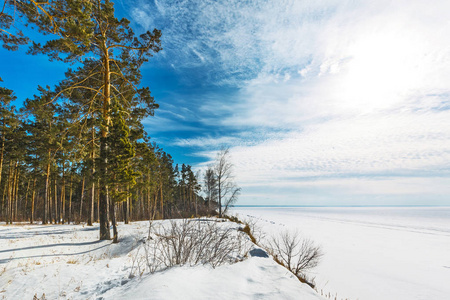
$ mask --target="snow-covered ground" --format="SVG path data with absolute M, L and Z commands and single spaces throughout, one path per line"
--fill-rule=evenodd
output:
M 138 257 L 144 254 L 143 247 L 145 239 L 148 235 L 149 222 L 137 222 L 129 225 L 119 224 L 120 244 L 113 244 L 109 241 L 98 241 L 98 226 L 91 227 L 78 225 L 18 225 L 8 226 L 0 223 L 0 299 L 32 299 L 35 295 L 39 298 L 52 299 L 302 299 L 309 300 L 322 299 L 309 286 L 302 284 L 284 268 L 276 264 L 271 258 L 249 257 L 235 264 L 226 264 L 213 268 L 209 265 L 203 265 L 175 267 L 151 274 L 137 268 Z M 223 226 L 237 227 L 237 223 L 225 222 Z M 161 224 L 168 221 L 152 223 Z
M 242 219 L 259 220 L 259 224 L 266 233 L 272 234 L 284 229 L 298 229 L 305 236 L 310 238 L 322 247 L 324 254 L 321 264 L 314 270 L 318 290 L 328 294 L 337 295 L 337 299 L 386 300 L 404 300 L 422 299 L 445 300 L 450 299 L 450 208 L 440 207 L 436 208 L 428 207 L 404 208 L 237 208 L 232 210 Z

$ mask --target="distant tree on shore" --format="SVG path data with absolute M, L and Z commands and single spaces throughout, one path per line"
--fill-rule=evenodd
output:
M 234 181 L 233 169 L 233 165 L 230 160 L 230 155 L 229 148 L 223 148 L 217 155 L 216 160 L 214 166 L 214 173 L 217 184 L 217 196 L 219 208 L 219 217 L 226 213 L 228 209 L 232 204 L 236 202 L 241 190 Z
M 206 199 L 209 212 L 212 208 L 211 204 L 215 205 L 217 203 L 218 190 L 217 187 L 217 181 L 215 175 L 214 168 L 211 164 L 205 171 L 204 176 L 203 188 L 206 195 Z

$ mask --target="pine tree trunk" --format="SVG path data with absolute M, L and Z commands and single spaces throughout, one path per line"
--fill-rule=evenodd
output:
M 151 219 L 151 197 L 150 190 L 148 187 L 147 194 L 147 203 L 148 217 L 150 221 Z
M 118 234 L 116 220 L 116 205 L 114 201 L 115 200 L 110 199 L 110 210 L 111 220 L 113 228 L 113 243 L 118 243 Z
M 69 225 L 72 221 L 72 200 L 73 188 L 72 175 L 70 175 L 70 183 L 69 200 L 69 205 L 68 220 Z
M 50 224 L 52 224 L 54 220 L 53 217 L 53 208 L 52 191 L 51 182 L 51 178 L 49 178 L 49 185 L 48 190 L 49 188 L 48 195 L 48 219 Z
M 100 233 L 100 240 L 110 240 L 110 234 L 108 218 L 108 199 L 106 181 L 105 175 L 106 173 L 106 143 L 105 141 L 106 137 L 101 137 L 100 154 L 102 161 L 100 167 L 100 180 L 101 184 L 99 188 L 100 195 L 99 204 L 99 211 Z
M 95 183 L 93 180 L 91 190 L 90 208 L 90 212 L 88 222 L 88 226 L 92 226 L 94 221 L 94 217 L 95 201 Z
M 95 131 L 93 126 L 92 131 L 92 150 L 91 154 L 92 164 L 92 180 L 91 193 L 90 212 L 88 221 L 88 225 L 92 227 L 94 220 L 94 213 L 95 193 Z
M 156 215 L 157 209 L 157 202 L 158 198 L 157 200 L 158 193 L 159 191 L 157 190 L 154 197 L 154 204 L 152 208 L 152 215 L 151 220 L 154 220 Z
M 5 186 L 4 190 L 2 194 L 2 199 L 0 208 L 0 212 L 2 219 L 7 220 L 7 216 L 6 211 L 7 207 L 7 203 L 5 203 L 6 195 L 6 183 Z
M 140 189 L 139 189 L 137 193 L 138 193 L 138 200 L 140 205 L 140 209 L 139 216 L 135 219 L 138 220 L 142 220 L 145 214 L 145 204 L 144 195 Z
M 13 190 L 13 196 L 12 198 L 14 202 L 13 209 L 13 221 L 18 221 L 18 182 L 19 171 L 18 166 L 18 162 L 16 161 L 14 168 Z
M 34 177 L 33 183 L 32 194 L 31 209 L 31 213 L 30 224 L 32 224 L 34 223 L 35 215 L 35 193 L 36 181 L 36 177 Z
M 54 206 L 55 220 L 55 224 L 60 222 L 60 219 L 57 217 L 59 216 L 58 209 L 58 203 L 57 186 L 57 180 L 56 175 L 55 173 L 54 188 Z
M 85 191 L 84 187 L 85 189 L 85 177 L 83 174 L 82 187 L 81 196 L 80 205 L 79 218 L 79 222 L 81 222 L 82 218 L 82 208 L 84 196 Z
M 130 213 L 129 206 L 129 196 L 127 196 L 127 198 L 124 204 L 125 204 L 124 215 L 124 222 L 125 224 L 129 224 L 129 211 Z
M 100 218 L 100 194 L 97 190 L 97 212 L 96 221 L 99 222 Z M 100 185 L 99 180 L 97 180 L 97 187 L 101 186 Z
M 42 224 L 47 224 L 48 222 L 48 215 L 49 191 L 49 184 L 50 168 L 50 164 L 48 161 L 47 165 L 45 187 L 44 203 L 43 210 L 43 219 Z M 50 157 L 50 153 L 49 151 L 49 155 Z
M 28 218 L 28 208 L 29 206 L 28 199 L 30 188 L 31 182 L 30 178 L 27 182 L 27 187 L 25 195 L 25 199 L 22 212 L 22 217 L 23 221 L 31 219 L 32 218 Z
M 0 187 L 1 185 L 2 174 L 3 168 L 4 153 L 5 145 L 5 140 L 3 132 L 2 131 L 1 142 L 0 159 Z
M 164 219 L 164 209 L 163 194 L 162 182 L 161 180 L 160 193 L 161 193 L 160 196 L 161 213 L 161 219 Z
M 13 176 L 12 171 L 13 173 L 13 169 L 12 160 L 10 163 L 9 169 L 7 191 L 8 194 L 7 199 L 8 202 L 7 207 L 7 224 L 12 224 L 12 186 L 11 188 Z
M 60 219 L 62 223 L 63 224 L 64 224 L 66 219 L 65 210 L 65 160 L 63 160 L 63 162 L 62 167 L 63 167 L 62 171 L 61 190 L 61 200 Z
M 104 58 L 103 56 L 105 71 L 104 69 L 103 104 L 103 120 L 105 123 L 102 128 L 100 144 L 100 176 L 101 180 L 100 193 L 100 240 L 110 240 L 110 234 L 108 218 L 108 200 L 106 179 L 107 173 L 107 152 L 108 148 L 106 139 L 108 135 L 108 127 L 110 123 L 110 84 L 111 86 L 110 77 L 110 64 L 109 54 L 106 44 L 104 46 Z

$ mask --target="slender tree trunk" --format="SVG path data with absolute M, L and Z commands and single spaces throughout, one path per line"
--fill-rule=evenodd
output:
M 196 216 L 198 216 L 198 210 L 197 201 L 196 197 L 197 198 L 195 193 L 193 192 L 191 193 L 195 194 L 193 196 L 194 200 L 195 212 Z
M 97 189 L 97 212 L 96 221 L 99 222 L 100 218 L 100 194 Z M 101 186 L 100 185 L 99 180 L 97 180 L 97 187 Z
M 116 220 L 116 205 L 114 200 L 112 199 L 110 199 L 110 211 L 111 221 L 113 228 L 113 243 L 118 243 L 118 234 Z
M 61 190 L 61 206 L 62 206 L 60 210 L 60 219 L 62 223 L 63 224 L 64 224 L 66 220 L 65 207 L 65 160 L 63 160 L 63 162 L 62 167 L 63 167 L 62 171 Z
M 31 179 L 29 179 L 27 183 L 27 187 L 25 195 L 25 202 L 23 212 L 23 217 L 22 217 L 25 222 L 25 220 L 29 220 L 31 219 L 31 215 L 29 219 L 28 211 L 29 212 L 28 208 L 29 206 L 28 200 L 30 189 L 31 183 Z
M 0 187 L 1 185 L 2 176 L 3 168 L 4 154 L 5 144 L 4 131 L 2 131 L 1 140 L 0 160 Z M 2 217 L 5 215 L 4 212 L 4 207 L 5 193 L 3 193 L 2 202 L 0 209 L 0 210 Z M 5 220 L 7 219 L 6 217 Z M 5 128 L 4 129 L 5 131 Z
M 152 210 L 153 214 L 152 215 L 151 220 L 154 220 L 156 215 L 157 209 L 157 202 L 158 198 L 157 200 L 158 193 L 159 191 L 157 190 L 154 197 L 154 204 Z
M 93 126 L 92 131 L 92 149 L 91 153 L 92 167 L 92 178 L 91 195 L 90 208 L 90 212 L 88 221 L 88 225 L 92 227 L 94 220 L 94 213 L 95 193 L 95 131 Z
M 92 226 L 94 221 L 94 217 L 95 203 L 95 181 L 92 182 L 91 191 L 90 208 L 90 212 L 88 220 L 88 226 Z
M 144 192 L 140 189 L 138 190 L 139 200 L 141 205 L 140 206 L 141 208 L 139 218 L 141 221 L 144 217 L 145 213 L 145 207 Z
M 14 202 L 13 209 L 13 221 L 18 221 L 18 197 L 18 179 L 19 175 L 18 162 L 16 161 L 14 168 L 13 190 L 13 196 L 12 198 Z
M 94 180 L 92 181 L 91 192 L 90 210 L 90 213 L 88 221 L 88 225 L 91 226 L 93 225 L 94 220 L 95 202 L 95 182 Z
M 1 185 L 2 176 L 3 166 L 4 156 L 5 144 L 4 131 L 2 132 L 1 141 L 0 159 L 0 187 Z M 4 129 L 5 131 L 5 128 Z
M 50 168 L 50 164 L 48 161 L 47 166 L 46 172 L 45 191 L 44 199 L 43 214 L 43 219 L 42 223 L 45 224 L 49 223 L 48 222 L 48 215 L 49 191 L 49 184 Z M 49 152 L 49 157 L 50 155 L 50 150 Z
M 208 216 L 210 211 L 211 211 L 211 207 L 210 203 L 211 201 L 212 193 L 210 188 L 208 188 Z
M 72 202 L 73 186 L 73 178 L 71 174 L 70 176 L 70 183 L 69 200 L 69 205 L 68 220 L 69 225 L 72 221 Z
M 53 215 L 53 206 L 52 191 L 53 191 L 52 187 L 51 178 L 49 178 L 48 195 L 48 219 L 50 224 L 52 224 L 54 220 Z
M 99 191 L 100 191 L 99 208 L 100 236 L 100 240 L 110 240 L 110 234 L 108 216 L 108 197 L 107 193 L 106 178 L 101 178 L 101 185 Z M 105 151 L 104 147 L 107 146 L 101 141 L 101 153 Z M 106 166 L 102 168 L 101 173 L 104 174 L 106 173 Z M 102 162 L 102 165 L 106 163 L 107 162 Z M 102 174 L 101 177 L 104 177 Z
M 0 209 L 1 214 L 2 218 L 4 218 L 6 222 L 7 220 L 7 204 L 6 202 L 7 186 L 5 183 L 4 188 L 2 195 L 2 201 Z
M 104 69 L 103 104 L 103 120 L 105 123 L 102 128 L 100 144 L 100 171 L 101 185 L 99 190 L 100 192 L 100 240 L 110 240 L 110 234 L 108 218 L 108 201 L 106 177 L 107 175 L 107 152 L 108 148 L 106 139 L 108 135 L 108 127 L 110 123 L 110 84 L 110 62 L 109 55 L 106 44 L 104 46 L 104 58 L 103 56 L 105 71 Z
M 185 189 L 184 182 L 181 187 L 182 193 L 183 206 L 183 210 L 186 210 L 186 202 Z
M 161 185 L 160 188 L 160 197 L 161 213 L 161 219 L 164 219 L 164 208 L 163 195 L 162 180 L 160 184 Z
M 151 218 L 151 199 L 150 188 L 148 188 L 147 193 L 147 206 L 149 221 Z
M 8 187 L 7 191 L 8 195 L 7 214 L 7 223 L 12 224 L 12 189 L 13 171 L 13 165 L 11 160 L 9 167 L 8 182 Z
M 129 205 L 129 196 L 127 196 L 125 203 L 124 220 L 124 222 L 125 224 L 129 224 L 129 212 L 130 214 Z
M 55 220 L 55 224 L 60 222 L 60 219 L 57 217 L 59 216 L 58 209 L 58 203 L 57 186 L 57 182 L 56 173 L 55 171 L 54 188 L 54 206 Z
M 222 218 L 222 204 L 221 197 L 222 199 L 221 194 L 222 196 L 221 191 L 221 180 L 222 179 L 218 178 L 218 199 L 219 205 L 218 203 L 219 207 L 219 218 Z
M 34 177 L 33 184 L 32 192 L 31 209 L 31 213 L 30 224 L 33 224 L 35 220 L 35 199 L 36 177 Z
M 82 185 L 81 198 L 80 203 L 79 220 L 80 223 L 82 219 L 82 208 L 84 196 L 85 190 L 85 177 L 83 174 Z

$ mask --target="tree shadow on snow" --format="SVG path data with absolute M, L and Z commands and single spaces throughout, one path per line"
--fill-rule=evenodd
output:
M 111 242 L 105 243 L 102 241 L 97 240 L 97 241 L 78 243 L 67 243 L 53 244 L 33 246 L 20 248 L 15 248 L 11 249 L 1 250 L 0 253 L 15 252 L 24 250 L 28 250 L 44 248 L 48 248 L 62 246 L 67 246 L 72 247 L 92 245 L 103 243 L 101 246 L 87 250 L 73 253 L 62 253 L 48 254 L 36 255 L 17 257 L 12 257 L 4 259 L 0 259 L 0 264 L 8 263 L 13 260 L 22 259 L 35 258 L 67 256 L 70 256 L 86 254 L 111 245 Z
M 47 235 L 70 234 L 75 232 L 98 231 L 100 227 L 96 226 L 92 226 L 80 228 L 76 228 L 72 227 L 68 228 L 61 228 L 65 225 L 45 225 L 43 226 L 39 225 L 39 227 L 32 228 L 28 228 L 24 231 L 16 231 L 17 227 L 16 228 L 12 227 L 1 230 L 0 240 L 5 239 L 16 239 L 27 238 L 35 236 Z M 13 232 L 7 232 L 9 228 Z M 57 230 L 53 230 L 51 229 L 57 227 Z

